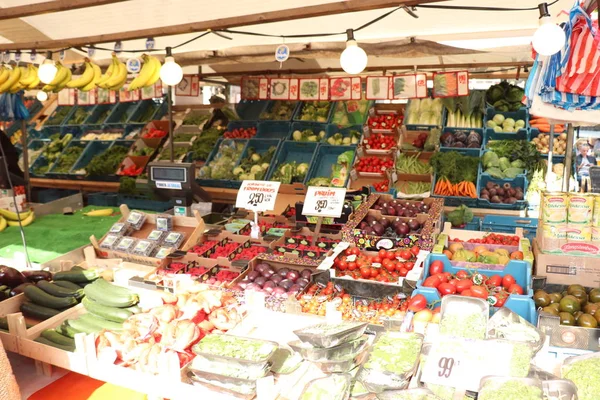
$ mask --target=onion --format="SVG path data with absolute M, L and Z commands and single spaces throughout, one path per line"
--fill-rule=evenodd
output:
M 284 279 L 287 275 L 287 273 L 291 270 L 288 268 L 282 268 L 276 273 L 279 275 L 283 277 Z
M 251 283 L 247 285 L 246 290 L 251 291 L 256 291 L 261 289 L 261 287 L 255 283 Z
M 277 285 L 284 279 L 281 275 L 275 274 L 269 279 Z
M 270 268 L 270 265 L 265 263 L 260 263 L 255 267 L 255 271 L 257 271 L 262 274 L 262 273 Z
M 301 278 L 308 280 L 310 280 L 310 279 L 312 275 L 312 271 L 309 269 L 303 269 L 300 274 Z
M 270 286 L 266 286 L 263 288 L 264 292 L 265 292 L 269 294 L 273 293 L 273 292 L 275 288 L 275 287 Z
M 286 289 L 283 288 L 279 286 L 279 287 L 274 288 L 272 293 L 279 296 L 287 294 L 286 293 Z
M 272 277 L 275 273 L 275 271 L 271 268 L 268 269 L 262 272 L 262 276 L 268 279 Z
M 302 288 L 306 287 L 309 283 L 308 279 L 300 278 L 296 281 L 295 285 L 297 285 L 301 287 Z
M 273 288 L 277 286 L 277 284 L 271 280 L 267 280 L 263 285 L 263 289 L 269 288 L 267 287 Z
M 255 270 L 254 271 L 250 271 L 247 276 L 247 277 L 249 281 L 253 282 L 260 276 L 260 272 Z
M 243 289 L 247 289 L 246 288 L 251 282 L 248 280 L 242 280 L 244 281 L 240 281 L 237 285 L 238 286 L 243 290 Z
M 279 287 L 284 288 L 282 289 L 288 290 L 294 283 L 292 280 L 288 279 L 284 279 L 279 285 Z
M 295 284 L 288 289 L 288 293 L 291 294 L 295 294 L 301 291 L 302 289 L 299 285 Z
M 294 282 L 300 277 L 300 273 L 299 272 L 294 270 L 290 270 L 286 276 L 286 278 Z
M 229 287 L 230 290 L 237 291 L 243 291 L 243 286 L 242 288 L 241 284 L 236 284 Z
M 254 282 L 254 283 L 258 285 L 262 288 L 265 283 L 267 280 L 267 279 L 261 276 L 257 278 L 256 278 Z

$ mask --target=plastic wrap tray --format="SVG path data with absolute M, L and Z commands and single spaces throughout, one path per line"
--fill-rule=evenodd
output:
M 368 336 L 364 335 L 355 340 L 348 342 L 329 348 L 315 347 L 299 340 L 288 343 L 288 344 L 293 350 L 297 352 L 305 359 L 312 362 L 326 361 L 329 360 L 343 359 L 355 356 L 363 349 L 368 341 Z
M 329 348 L 341 345 L 341 344 L 355 340 L 362 336 L 366 329 L 367 323 L 345 322 L 344 323 L 330 324 L 325 323 L 312 326 L 292 332 L 302 341 L 310 344 L 316 347 Z M 311 333 L 310 330 L 318 329 L 318 327 L 325 327 L 337 324 L 337 329 L 333 330 L 332 332 L 320 334 L 316 333 Z

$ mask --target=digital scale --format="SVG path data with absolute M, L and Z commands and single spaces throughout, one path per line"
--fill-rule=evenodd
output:
M 148 164 L 149 187 L 163 200 L 171 200 L 173 203 L 174 215 L 182 216 L 186 216 L 190 215 L 189 209 L 194 202 L 211 202 L 211 196 L 198 185 L 195 180 L 195 163 L 188 163 L 153 162 Z

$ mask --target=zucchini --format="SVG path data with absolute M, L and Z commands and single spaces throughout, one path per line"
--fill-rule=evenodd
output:
M 82 314 L 79 319 L 90 325 L 98 327 L 101 331 L 103 329 L 115 331 L 121 331 L 124 329 L 122 323 L 112 322 L 114 321 L 109 321 L 103 318 L 87 313 L 89 314 Z
M 139 305 L 135 305 L 130 307 L 125 308 L 125 310 L 127 310 L 131 312 L 133 314 L 137 314 L 142 313 L 142 309 Z
M 136 295 L 136 293 L 126 288 L 113 284 L 109 282 L 104 279 L 99 279 L 93 283 L 103 290 L 109 293 L 120 296 L 129 296 Z
M 58 286 L 68 289 L 75 290 L 75 291 L 78 290 L 82 289 L 82 287 L 75 283 L 68 281 L 64 280 L 66 281 L 54 281 L 53 283 Z
M 84 293 L 92 300 L 102 305 L 111 307 L 124 308 L 132 306 L 138 303 L 139 299 L 137 295 L 132 293 L 126 294 L 121 294 L 114 291 L 106 291 L 104 284 L 99 284 L 99 282 L 103 280 L 98 280 L 92 284 L 88 285 L 84 288 Z
M 24 293 L 27 298 L 33 302 L 39 305 L 55 309 L 62 309 L 71 307 L 77 304 L 79 302 L 73 297 L 57 297 L 49 294 L 44 291 L 36 286 L 28 286 L 24 289 Z
M 0 317 L 0 330 L 8 331 L 9 329 L 8 321 L 6 317 Z M 32 327 L 33 325 L 26 323 L 26 328 L 28 329 Z
M 93 281 L 99 278 L 99 274 L 97 270 L 93 269 L 89 270 L 77 270 L 73 271 L 74 270 L 58 272 L 54 274 L 54 280 L 57 281 L 64 280 L 76 283 L 83 283 Z
M 71 338 L 63 335 L 53 329 L 45 329 L 41 334 L 41 336 L 57 344 L 65 346 L 70 346 L 75 347 L 75 341 Z
M 59 297 L 73 297 L 77 299 L 83 297 L 83 290 L 80 288 L 77 290 L 68 289 L 57 285 L 53 283 L 44 280 L 38 282 L 37 286 L 45 292 L 51 295 Z
M 127 309 L 112 307 L 105 306 L 101 304 L 94 301 L 87 297 L 82 300 L 83 305 L 89 313 L 113 322 L 121 323 L 134 314 Z
M 58 348 L 65 351 L 74 352 L 76 347 L 72 346 L 64 346 L 49 340 L 41 336 L 33 340 L 36 342 L 46 345 Z
M 81 271 L 85 270 L 84 268 L 79 265 L 76 265 L 72 267 L 70 271 Z
M 74 338 L 76 334 L 81 333 L 86 333 L 76 329 L 69 325 L 67 321 L 66 321 L 57 328 L 60 332 L 63 335 L 72 338 Z
M 89 285 L 93 282 L 86 282 L 84 283 L 79 283 L 78 286 L 83 289 L 88 285 Z
M 41 306 L 30 302 L 26 302 L 20 305 L 20 310 L 24 316 L 32 318 L 38 320 L 45 320 L 50 318 L 56 315 L 60 314 L 61 311 L 52 308 Z
M 100 332 L 103 329 L 87 322 L 81 319 L 75 319 L 73 320 L 69 320 L 67 321 L 69 326 L 80 332 L 86 333 L 87 334 Z

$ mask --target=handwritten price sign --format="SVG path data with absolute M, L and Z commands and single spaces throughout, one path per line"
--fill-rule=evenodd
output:
M 302 214 L 306 216 L 329 217 L 337 218 L 341 216 L 345 199 L 346 189 L 340 188 L 308 187 L 303 207 Z
M 268 211 L 273 210 L 275 206 L 275 202 L 280 185 L 280 182 L 261 181 L 249 180 L 244 180 L 237 195 L 236 203 L 236 207 L 256 211 Z

